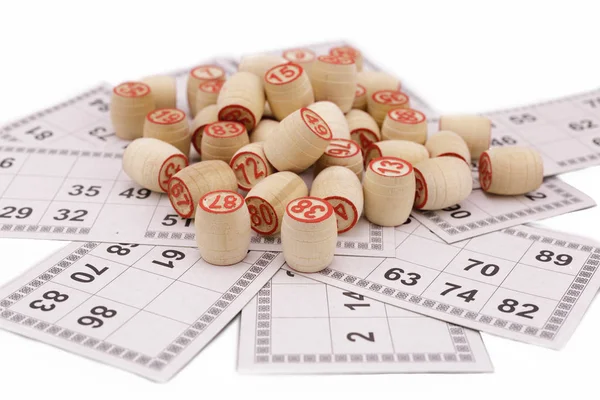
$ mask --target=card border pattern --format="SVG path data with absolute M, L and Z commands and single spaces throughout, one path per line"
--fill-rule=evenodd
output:
M 488 217 L 480 220 L 454 226 L 448 223 L 436 213 L 438 211 L 418 211 L 417 215 L 420 215 L 433 223 L 445 233 L 451 236 L 464 233 L 474 229 L 484 228 L 490 225 L 501 223 L 520 218 L 532 216 L 536 214 L 583 202 L 583 200 L 575 195 L 567 192 L 563 189 L 555 184 L 551 182 L 545 184 L 545 186 L 564 199 L 560 201 L 556 201 L 545 205 L 526 208 L 521 210 L 500 215 Z
M 271 341 L 272 282 L 268 281 L 256 295 L 256 321 L 254 343 L 254 361 L 259 364 L 283 364 L 288 363 L 293 364 L 304 363 L 309 364 L 332 363 L 396 363 L 419 362 L 458 362 L 463 363 L 476 361 L 465 331 L 467 328 L 447 323 L 448 329 L 455 352 L 451 353 L 374 353 L 352 354 L 271 354 Z
M 276 258 L 279 253 L 273 252 L 264 252 L 255 262 L 248 266 L 247 271 L 226 291 L 192 324 L 155 357 L 154 357 L 76 332 L 66 328 L 15 312 L 9 309 L 28 294 L 41 287 L 101 244 L 100 242 L 87 242 L 53 265 L 34 279 L 0 300 L 0 319 L 12 323 L 40 331 L 61 339 L 78 344 L 87 348 L 96 350 L 100 353 L 113 356 L 156 371 L 161 371 L 172 361 L 206 329 L 222 313 L 234 302 L 237 298 Z
M 551 342 L 555 339 L 567 318 L 596 272 L 600 263 L 600 248 L 596 247 L 526 232 L 512 228 L 499 231 L 505 234 L 560 247 L 589 252 L 591 254 L 574 277 L 571 283 L 542 328 L 511 322 L 495 317 L 476 312 L 470 311 L 448 304 L 426 298 L 422 296 L 412 294 L 335 270 L 328 268 L 321 270 L 318 274 L 390 297 L 423 307 L 431 309 L 463 319 L 477 322 L 519 334 L 524 334 L 547 340 Z

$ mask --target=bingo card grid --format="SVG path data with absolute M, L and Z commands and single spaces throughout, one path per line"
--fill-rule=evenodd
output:
M 112 85 L 105 83 L 96 86 L 62 102 L 19 119 L 0 127 L 0 140 L 12 143 L 19 143 L 34 146 L 47 146 L 57 148 L 122 151 L 130 141 L 118 138 L 115 134 L 110 118 L 110 103 L 112 92 Z M 189 115 L 188 110 L 186 92 L 187 78 L 190 69 L 184 69 L 165 74 L 175 78 L 177 91 L 177 106 Z M 214 64 L 223 68 L 228 76 L 235 72 L 237 65 L 234 60 L 225 58 L 217 58 L 203 62 L 203 64 Z
M 595 206 L 593 199 L 571 186 L 556 178 L 547 178 L 538 189 L 525 195 L 515 196 L 504 196 L 489 194 L 481 190 L 474 190 L 462 203 L 440 210 L 422 211 L 416 210 L 414 216 L 420 222 L 434 231 L 434 233 L 447 242 L 451 243 L 469 238 L 493 231 L 561 214 Z
M 12 122 L 0 128 L 0 140 L 7 142 L 40 146 L 58 146 L 77 149 L 86 148 L 91 149 L 122 150 L 128 142 L 118 138 L 115 134 L 110 121 L 109 105 L 112 91 L 112 87 L 108 84 L 100 84 L 74 97 L 48 108 L 44 109 Z
M 238 369 L 244 372 L 293 373 L 394 372 L 489 372 L 493 369 L 479 333 L 459 326 L 449 324 L 394 307 L 284 271 L 279 271 L 259 292 L 255 298 L 243 309 L 240 336 Z
M 600 164 L 600 88 L 587 92 L 563 97 L 544 102 L 510 109 L 490 112 L 481 114 L 490 118 L 492 122 L 492 137 L 491 146 L 508 146 L 515 145 L 532 147 L 539 151 L 543 159 L 544 165 L 544 176 L 550 176 Z M 438 128 L 438 118 L 429 120 L 429 133 L 436 132 Z M 478 160 L 473 162 L 472 166 L 476 187 L 479 187 L 478 176 Z
M 284 262 L 282 255 L 269 252 L 250 252 L 247 258 L 239 264 L 226 268 L 216 267 L 201 261 L 198 250 L 138 245 L 87 242 L 71 244 L 2 289 L 0 304 L 0 326 L 4 328 L 88 357 L 119 367 L 157 381 L 165 381 L 171 378 L 229 323 L 242 308 L 276 272 Z
M 321 282 L 356 292 L 383 302 L 463 326 L 534 344 L 556 349 L 561 348 L 569 339 L 600 286 L 600 278 L 596 272 L 600 261 L 600 247 L 589 240 L 529 226 L 520 226 L 492 233 L 450 245 L 445 243 L 411 217 L 405 225 L 396 228 L 396 241 L 398 245 L 395 258 L 336 257 L 329 267 L 309 277 Z
M 80 150 L 33 148 L 22 146 L 0 145 L 0 237 L 36 238 L 62 240 L 93 240 L 107 242 L 125 242 L 196 247 L 193 220 L 180 218 L 173 209 L 166 195 L 149 191 L 136 185 L 121 169 L 122 153 Z M 336 252 L 341 254 L 390 256 L 394 254 L 394 228 L 376 226 L 362 219 L 353 230 L 340 236 Z M 250 250 L 281 251 L 281 241 L 278 236 L 266 237 L 253 234 Z

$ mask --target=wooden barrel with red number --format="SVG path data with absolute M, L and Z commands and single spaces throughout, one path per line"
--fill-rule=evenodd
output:
M 332 137 L 332 133 L 328 125 L 319 114 L 307 108 L 296 111 L 281 121 L 264 143 L 264 151 L 269 162 L 279 171 L 290 171 L 298 173 L 304 171 L 322 156 Z
M 250 142 L 252 143 L 259 142 L 263 142 L 267 140 L 267 139 L 279 124 L 279 122 L 274 120 L 262 119 L 258 124 L 251 134 L 250 137 Z
M 300 65 L 289 63 L 285 63 L 276 66 L 268 70 L 264 76 L 265 91 L 269 106 L 274 116 L 278 120 L 282 120 L 293 112 L 314 102 L 314 96 L 312 86 L 309 78 L 307 74 Z
M 187 99 L 191 117 L 195 117 L 197 109 L 196 106 L 196 98 L 199 86 L 205 82 L 214 81 L 222 81 L 226 79 L 226 73 L 220 66 L 214 65 L 201 65 L 192 69 L 188 77 L 187 86 Z
M 325 200 L 314 197 L 300 197 L 288 203 L 283 219 L 281 233 L 283 254 L 287 264 L 295 270 L 308 273 L 321 271 L 333 262 L 337 241 L 337 221 L 331 204 Z
M 357 176 L 347 168 L 338 166 L 331 166 L 320 172 L 313 181 L 310 192 L 310 196 L 325 199 L 332 205 L 337 221 L 338 232 L 339 234 L 349 231 L 355 226 L 363 212 L 364 197 L 361 182 Z
M 364 157 L 366 167 L 369 164 L 371 160 L 381 157 L 394 157 L 402 159 L 413 165 L 429 158 L 429 154 L 425 146 L 411 141 L 401 140 L 386 140 L 371 144 L 366 150 Z
M 246 191 L 250 190 L 260 181 L 273 173 L 273 168 L 267 160 L 264 151 L 262 141 L 245 145 L 237 151 L 231 159 L 229 164 L 236 175 L 239 189 Z
M 169 182 L 168 191 L 169 200 L 174 210 L 183 218 L 193 218 L 198 202 L 202 196 L 209 192 L 217 190 L 224 190 L 235 191 L 237 188 L 237 183 L 236 176 L 227 163 L 219 160 L 212 160 L 193 164 L 183 169 L 173 176 Z
M 398 90 L 380 90 L 371 94 L 367 99 L 367 110 L 380 127 L 382 125 L 388 112 L 393 109 L 398 108 L 409 108 L 410 106 L 409 97 Z
M 468 145 L 472 159 L 477 160 L 483 152 L 489 149 L 491 141 L 491 120 L 487 117 L 475 115 L 442 115 L 439 121 L 439 130 L 450 130 L 461 136 Z
M 155 109 L 147 115 L 144 127 L 143 136 L 146 137 L 158 139 L 168 143 L 174 146 L 187 156 L 189 155 L 191 138 L 189 123 L 184 111 L 174 108 Z
M 140 82 L 124 82 L 114 88 L 112 93 L 110 111 L 111 121 L 117 135 L 120 139 L 131 140 L 142 137 L 144 125 L 147 114 L 155 109 L 155 103 L 153 95 L 150 88 L 147 84 Z
M 372 160 L 368 165 L 363 182 L 365 207 L 365 216 L 370 222 L 384 226 L 397 226 L 403 224 L 409 216 L 414 202 L 415 194 L 415 177 L 412 166 L 408 161 L 393 157 L 381 157 Z
M 141 138 L 133 141 L 127 146 L 123 155 L 123 171 L 136 183 L 145 188 L 158 192 L 167 192 L 169 181 L 177 172 L 188 166 L 188 157 L 175 147 L 165 142 L 152 138 Z
M 332 139 L 326 149 L 324 154 L 316 161 L 314 175 L 318 174 L 325 168 L 333 166 L 341 166 L 349 169 L 360 179 L 363 169 L 363 156 L 360 148 L 358 144 L 352 140 L 342 139 Z
M 356 65 L 354 59 L 328 55 L 326 56 L 319 56 L 313 65 L 310 75 L 316 101 L 330 101 L 336 104 L 344 113 L 349 111 L 352 107 L 356 91 L 357 77 Z
M 224 80 L 213 80 L 201 83 L 198 87 L 196 96 L 195 109 L 195 116 L 203 109 L 208 106 L 216 104 L 221 89 L 224 83 Z
M 296 198 L 308 195 L 308 188 L 302 179 L 294 173 L 285 171 L 287 172 L 279 172 L 266 177 L 255 185 L 246 196 L 246 201 L 250 215 L 252 229 L 256 232 L 263 235 L 271 235 L 281 231 L 281 223 L 287 204 L 292 200 Z
M 537 150 L 528 147 L 514 146 L 506 147 L 494 147 L 482 153 L 479 163 L 479 179 L 483 190 L 487 192 L 502 195 L 521 195 L 538 189 L 542 183 L 544 174 L 543 169 L 543 159 Z
M 211 160 L 221 160 L 228 163 L 236 152 L 242 147 L 249 143 L 249 137 L 244 125 L 238 122 L 231 122 L 219 121 L 205 126 L 201 140 L 201 155 L 202 161 Z
M 383 71 L 362 71 L 357 74 L 357 82 L 364 87 L 366 91 L 367 99 L 375 92 L 381 90 L 401 90 L 401 82 L 395 77 Z
M 286 60 L 299 65 L 302 66 L 306 73 L 310 74 L 312 67 L 316 58 L 316 54 L 311 50 L 298 48 L 294 49 L 285 50 L 282 55 Z
M 456 205 L 468 197 L 472 190 L 472 176 L 470 166 L 460 158 L 444 156 L 425 160 L 415 165 L 416 194 L 415 196 L 414 207 L 418 209 L 429 210 L 437 210 Z
M 150 88 L 154 98 L 156 108 L 176 108 L 176 81 L 174 77 L 166 75 L 154 75 L 142 79 L 143 83 L 147 84 Z
M 218 111 L 218 117 L 220 121 L 233 121 L 242 123 L 248 132 L 252 131 L 261 119 L 263 115 L 265 103 L 265 98 L 263 80 L 262 75 L 260 78 L 252 73 L 248 72 L 237 72 L 228 79 L 221 88 L 217 101 Z
M 332 138 L 350 139 L 350 132 L 348 124 L 344 114 L 341 110 L 335 103 L 328 101 L 319 101 L 307 107 L 320 115 L 332 131 Z
M 191 128 L 191 142 L 198 154 L 201 154 L 201 141 L 203 132 L 205 127 L 210 124 L 218 121 L 218 109 L 215 103 L 214 105 L 210 105 L 200 110 L 194 118 Z
M 362 53 L 358 50 L 350 46 L 341 46 L 335 47 L 330 49 L 329 54 L 333 56 L 345 58 L 350 58 L 354 60 L 356 65 L 356 68 L 358 72 L 362 71 L 363 67 L 363 58 Z
M 243 197 L 236 192 L 223 190 L 209 192 L 200 198 L 195 214 L 195 222 L 196 241 L 203 260 L 214 265 L 230 265 L 238 263 L 246 257 L 250 243 L 251 235 L 249 212 Z
M 470 152 L 468 146 L 461 136 L 451 131 L 440 131 L 430 136 L 425 145 L 431 157 L 454 156 L 462 159 L 466 162 L 470 164 L 471 160 Z
M 242 58 L 238 66 L 238 71 L 251 73 L 262 79 L 267 71 L 276 65 L 283 64 L 287 62 L 283 57 L 277 55 L 267 54 L 254 54 L 242 57 Z
M 351 137 L 351 139 L 358 143 L 363 152 L 373 143 L 379 142 L 381 139 L 380 128 L 373 118 L 367 112 L 360 110 L 352 110 L 345 115 L 347 121 Z
M 408 108 L 395 108 L 388 111 L 382 125 L 381 132 L 383 140 L 406 140 L 415 142 L 423 145 L 427 139 L 427 120 L 425 115 L 419 111 Z
M 367 95 L 366 88 L 358 82 L 357 84 L 354 101 L 353 102 L 352 109 L 365 110 L 367 109 Z

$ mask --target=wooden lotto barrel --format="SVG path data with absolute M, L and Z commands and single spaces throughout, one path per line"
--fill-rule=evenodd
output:
M 454 132 L 463 138 L 469 148 L 472 159 L 477 160 L 483 152 L 489 149 L 491 140 L 491 122 L 489 118 L 483 116 L 473 115 L 442 115 L 439 121 L 439 131 L 448 130 Z
M 402 159 L 413 165 L 429 158 L 429 154 L 425 146 L 414 142 L 403 140 L 388 140 L 375 143 L 369 146 L 365 152 L 364 158 L 366 167 L 373 159 L 381 157 L 394 157 Z
M 352 109 L 357 109 L 366 111 L 367 109 L 367 92 L 365 87 L 359 83 L 357 83 L 357 84 L 354 101 L 353 102 Z
M 329 54 L 333 56 L 345 58 L 350 58 L 354 60 L 356 65 L 357 72 L 363 71 L 363 57 L 361 52 L 355 48 L 348 46 L 340 46 L 338 47 L 334 47 L 330 49 Z
M 285 58 L 277 55 L 262 54 L 243 56 L 238 66 L 238 72 L 245 72 L 252 73 L 262 80 L 267 71 L 275 66 L 280 64 L 284 64 L 288 62 Z
M 196 95 L 195 110 L 194 116 L 196 115 L 202 110 L 206 107 L 212 105 L 216 104 L 221 89 L 225 81 L 223 80 L 212 80 L 201 83 L 198 87 Z
M 226 79 L 226 73 L 222 67 L 215 65 L 201 65 L 192 69 L 188 75 L 187 88 L 186 87 L 187 94 L 188 106 L 192 117 L 195 117 L 197 109 L 196 106 L 196 95 L 197 95 L 199 86 L 204 83 L 210 81 L 222 81 Z
M 297 48 L 295 49 L 290 49 L 283 51 L 282 55 L 286 60 L 299 65 L 302 66 L 306 73 L 310 74 L 315 60 L 316 60 L 316 55 L 313 51 L 308 49 Z
M 326 149 L 324 154 L 319 158 L 315 164 L 315 175 L 320 173 L 325 168 L 333 166 L 341 166 L 349 169 L 360 179 L 363 169 L 363 156 L 359 146 L 355 141 L 344 139 L 332 139 Z
M 487 192 L 502 195 L 521 195 L 537 189 L 542 185 L 544 173 L 543 168 L 543 159 L 535 149 L 526 147 L 508 146 L 510 147 L 495 147 L 485 151 L 481 154 L 479 162 L 479 179 L 483 190 Z
M 185 155 L 189 157 L 191 137 L 189 125 L 185 112 L 175 108 L 164 108 L 154 110 L 147 115 L 143 132 L 143 137 L 159 139 L 172 145 L 179 149 Z
M 357 81 L 356 72 L 356 65 L 354 59 L 331 56 L 319 56 L 313 65 L 310 76 L 316 101 L 330 101 L 336 104 L 344 113 L 350 110 L 354 101 Z
M 247 255 L 251 239 L 250 218 L 248 210 L 243 197 L 236 192 L 224 190 L 210 192 L 201 197 L 195 215 L 195 228 L 197 245 L 203 260 L 211 264 L 223 266 L 235 264 L 243 260 Z
M 388 111 L 381 128 L 382 140 L 407 140 L 422 144 L 426 143 L 427 137 L 427 120 L 425 115 L 419 111 L 408 108 L 396 108 Z
M 254 143 L 255 142 L 263 142 L 267 140 L 267 139 L 279 124 L 279 121 L 272 120 L 268 119 L 262 119 L 255 128 L 250 135 L 250 142 Z
M 325 169 L 317 175 L 312 184 L 310 192 L 310 196 L 324 199 L 331 204 L 336 215 L 338 231 L 339 234 L 349 231 L 354 227 L 362 215 L 364 203 L 363 189 L 360 179 L 351 171 L 347 168 L 339 166 L 333 166 Z
M 179 171 L 188 166 L 188 157 L 175 147 L 167 143 L 157 139 L 151 138 L 140 138 L 131 142 L 125 150 L 122 161 L 123 165 L 123 171 L 135 182 L 141 186 L 156 192 L 167 192 L 169 181 Z
M 250 191 L 246 196 L 246 200 L 251 218 L 251 226 L 254 231 L 263 235 L 271 235 L 281 231 L 281 223 L 287 204 L 294 199 L 308 195 L 308 188 L 302 179 L 294 173 L 286 171 L 275 173 L 258 182 Z
M 333 260 L 337 242 L 337 222 L 333 208 L 327 201 L 312 197 L 300 197 L 288 203 L 283 220 L 281 233 L 283 252 L 286 262 L 292 269 L 302 272 L 318 272 L 328 266 Z
M 471 158 L 468 146 L 461 136 L 451 131 L 440 131 L 430 136 L 425 145 L 431 157 L 454 156 L 462 159 L 466 162 L 470 164 Z
M 358 143 L 363 152 L 373 143 L 379 142 L 381 139 L 380 128 L 373 118 L 367 112 L 360 110 L 352 110 L 346 114 L 346 119 L 348 123 L 351 139 Z
M 223 85 L 221 89 L 217 100 L 218 112 L 218 117 L 220 121 L 232 121 L 239 122 L 245 125 L 247 131 L 251 132 L 262 117 L 264 111 L 265 99 L 263 80 L 262 75 L 260 78 L 251 72 L 237 72 L 228 79 Z
M 367 110 L 380 127 L 382 125 L 388 113 L 391 109 L 401 108 L 409 108 L 410 106 L 409 97 L 405 94 L 397 90 L 379 90 L 370 95 L 367 99 Z
M 264 74 L 264 82 L 266 95 L 269 105 L 274 116 L 277 120 L 281 120 L 293 112 L 303 107 L 308 106 L 314 102 L 314 96 L 312 86 L 308 75 L 300 65 L 289 63 L 274 66 Z
M 242 147 L 249 143 L 249 139 L 248 134 L 244 125 L 238 122 L 233 122 L 219 121 L 205 126 L 201 140 L 201 155 L 202 161 L 211 160 L 221 160 L 228 163 L 236 152 Z
M 129 140 L 137 139 L 142 137 L 145 120 L 148 113 L 155 109 L 155 101 L 150 88 L 147 84 L 140 82 L 125 82 L 114 87 L 111 99 L 110 111 L 111 121 L 117 136 L 122 139 Z
M 414 202 L 415 192 L 415 177 L 412 166 L 408 161 L 393 157 L 380 157 L 373 160 L 368 164 L 363 182 L 364 193 L 365 215 L 370 222 L 384 226 L 397 226 L 403 224 L 409 216 Z
M 367 98 L 377 91 L 384 90 L 390 90 L 394 91 L 401 90 L 401 82 L 394 76 L 385 72 L 379 71 L 362 71 L 357 74 L 357 83 L 364 87 L 366 91 Z
M 318 101 L 306 107 L 316 112 L 328 125 L 332 132 L 332 138 L 351 139 L 348 123 L 344 114 L 341 110 L 335 103 L 328 101 Z
M 201 155 L 201 145 L 202 135 L 205 127 L 210 124 L 218 121 L 218 109 L 216 105 L 210 105 L 204 108 L 198 112 L 194 119 L 192 123 L 191 130 L 191 142 L 197 152 Z
M 165 75 L 154 75 L 142 79 L 142 82 L 149 86 L 153 95 L 156 108 L 176 108 L 176 81 L 174 77 Z
M 250 190 L 260 181 L 273 173 L 273 168 L 267 160 L 264 153 L 263 142 L 254 142 L 246 145 L 240 148 L 233 156 L 229 164 L 236 175 L 239 189 L 246 191 Z
M 332 136 L 331 130 L 323 119 L 315 112 L 307 108 L 296 111 L 281 121 L 264 143 L 265 154 L 269 162 L 279 171 L 290 171 L 298 173 L 304 171 L 322 156 Z
M 169 199 L 174 210 L 183 218 L 192 218 L 195 213 L 197 204 L 202 196 L 212 191 L 219 190 L 226 190 L 235 191 L 237 188 L 237 183 L 236 176 L 227 163 L 219 160 L 214 160 L 210 161 L 205 161 L 194 164 L 182 169 L 173 176 L 170 181 L 168 187 L 168 193 Z
M 462 160 L 456 157 L 440 157 L 436 158 L 430 158 L 415 165 L 416 193 L 414 206 L 418 209 L 429 210 L 437 210 L 449 207 L 459 203 L 468 197 L 472 190 L 472 176 L 470 167 Z

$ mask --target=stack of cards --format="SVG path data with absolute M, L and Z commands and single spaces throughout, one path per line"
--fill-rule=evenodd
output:
M 491 146 L 528 145 L 542 154 L 546 178 L 539 190 L 520 196 L 502 197 L 475 190 L 461 203 L 440 211 L 415 211 L 401 227 L 381 227 L 361 218 L 353 229 L 338 236 L 334 262 L 319 274 L 294 273 L 284 262 L 280 237 L 253 235 L 247 257 L 236 265 L 218 268 L 203 261 L 196 247 L 194 221 L 177 216 L 165 195 L 138 186 L 121 170 L 122 154 L 128 143 L 115 135 L 109 116 L 111 85 L 101 84 L 70 99 L 0 127 L 0 237 L 74 241 L 0 289 L 0 327 L 133 372 L 156 381 L 166 381 L 176 374 L 241 311 L 239 371 L 258 373 L 340 373 L 491 372 L 493 368 L 479 331 L 558 350 L 568 341 L 600 286 L 600 243 L 523 224 L 595 206 L 594 200 L 553 175 L 600 163 L 600 91 L 596 91 L 512 110 L 485 113 L 493 122 Z M 345 43 L 325 43 L 273 54 L 291 57 L 309 72 L 311 59 Z M 176 79 L 178 107 L 187 111 L 187 69 L 168 74 Z M 404 84 L 412 106 L 426 114 L 429 123 L 437 126 L 437 114 Z M 237 59 L 217 58 L 205 62 L 221 67 L 229 76 L 237 70 Z M 362 56 L 363 70 L 379 70 L 375 63 Z M 305 173 L 302 177 L 310 185 L 313 173 Z

